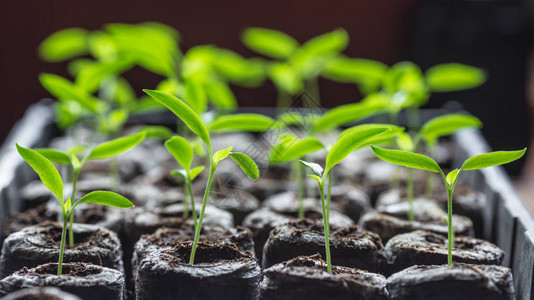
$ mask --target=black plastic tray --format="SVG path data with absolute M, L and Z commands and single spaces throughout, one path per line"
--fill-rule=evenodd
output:
M 488 204 L 484 209 L 482 238 L 493 242 L 507 252 L 503 264 L 512 268 L 517 299 L 534 299 L 534 295 L 532 291 L 534 262 L 534 221 L 511 183 L 509 178 L 502 167 L 494 167 L 481 170 L 462 173 L 462 179 L 473 187 L 487 196 Z M 15 146 L 15 142 L 28 147 L 37 147 L 46 146 L 50 139 L 58 134 L 53 118 L 52 101 L 44 100 L 29 107 L 22 119 L 18 121 L 0 149 L 0 225 L 9 211 L 20 211 L 21 205 L 18 190 L 36 176 L 17 153 Z M 478 130 L 464 130 L 452 137 L 454 148 L 453 161 L 455 166 L 460 166 L 465 159 L 474 155 L 491 151 L 488 145 Z M 151 115 L 149 121 L 139 117 L 137 121 L 147 121 L 152 124 L 161 121 L 171 124 L 172 120 L 168 114 Z M 248 111 L 265 112 L 269 114 L 273 109 L 244 109 Z M 434 110 L 431 114 L 438 113 Z

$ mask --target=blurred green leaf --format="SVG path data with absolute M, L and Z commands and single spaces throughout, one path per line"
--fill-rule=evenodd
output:
M 272 153 L 271 160 L 274 163 L 282 163 L 295 160 L 296 159 L 302 158 L 306 155 L 325 148 L 322 142 L 316 138 L 312 137 L 306 137 L 299 140 L 296 140 L 282 147 L 279 147 L 276 151 Z
M 157 138 L 162 140 L 166 140 L 169 139 L 174 136 L 174 132 L 173 132 L 168 128 L 164 126 L 156 125 L 146 125 L 139 129 L 138 133 L 145 133 L 146 137 Z
M 104 159 L 112 157 L 124 152 L 136 146 L 143 141 L 145 137 L 145 133 L 137 133 L 135 134 L 119 138 L 105 142 L 93 148 L 88 157 L 90 159 Z
M 331 130 L 340 126 L 348 124 L 376 114 L 385 110 L 384 103 L 374 102 L 362 102 L 358 103 L 355 103 L 338 106 L 328 111 L 314 123 L 312 129 L 314 132 Z
M 439 138 L 445 136 L 452 134 L 460 130 L 468 128 L 478 128 L 482 127 L 482 122 L 477 118 L 473 116 L 462 114 L 446 114 L 448 115 L 439 116 L 432 119 L 428 121 L 421 127 L 420 131 L 420 135 L 422 136 L 426 143 L 432 146 L 436 143 Z
M 68 28 L 54 33 L 45 39 L 39 46 L 39 54 L 45 61 L 52 62 L 58 62 L 67 60 L 87 54 L 87 37 L 88 33 L 86 30 L 78 28 Z
M 442 64 L 434 66 L 427 70 L 426 75 L 426 79 L 431 90 L 437 92 L 445 92 L 469 89 L 477 87 L 483 84 L 486 80 L 486 74 L 480 69 L 471 66 L 455 63 L 449 63 L 447 64 Z
M 259 171 L 258 167 L 252 158 L 245 154 L 236 152 L 232 152 L 228 154 L 238 165 L 248 177 L 254 180 L 258 179 L 259 177 Z
M 303 90 L 304 85 L 303 84 L 302 79 L 296 71 L 290 66 L 286 64 L 282 63 L 272 63 L 268 69 L 268 74 L 271 79 L 278 89 L 280 89 L 292 95 L 296 95 L 298 93 Z
M 353 83 L 363 86 L 363 90 L 367 93 L 377 91 L 388 68 L 386 65 L 377 61 L 365 59 L 350 58 L 342 56 L 338 56 L 325 64 L 324 68 L 322 70 L 322 75 L 325 77 L 335 81 Z
M 218 80 L 210 80 L 205 83 L 204 88 L 207 94 L 209 101 L 217 107 L 224 109 L 233 109 L 237 107 L 237 102 L 233 93 L 230 88 L 225 82 Z
M 108 76 L 114 75 L 118 75 L 127 70 L 133 66 L 132 61 L 128 60 L 116 60 L 108 62 L 100 62 L 88 65 L 83 68 L 78 74 L 75 81 L 76 85 L 89 93 L 92 93 L 98 90 L 102 81 Z
M 183 168 L 187 171 L 191 170 L 191 165 L 193 158 L 193 148 L 187 140 L 182 137 L 178 136 L 174 136 L 165 142 L 165 146 L 169 152 Z
M 267 116 L 259 114 L 245 113 L 240 114 L 233 114 L 223 115 L 218 117 L 210 123 L 208 127 L 210 131 L 215 132 L 247 131 L 250 132 L 262 132 L 272 127 L 275 122 L 275 120 Z
M 276 30 L 256 27 L 252 27 L 246 29 L 242 36 L 242 40 L 245 45 L 252 50 L 275 59 L 284 59 L 289 57 L 299 46 L 298 42 L 290 36 L 282 32 Z

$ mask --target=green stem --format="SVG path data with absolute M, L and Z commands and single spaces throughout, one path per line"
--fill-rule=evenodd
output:
M 315 77 L 305 81 L 307 88 L 308 91 L 309 89 L 309 94 L 312 98 L 315 101 L 311 102 L 314 103 L 316 107 L 320 106 L 320 95 L 319 88 L 318 79 L 319 78 Z M 312 103 L 309 103 L 305 102 L 307 107 L 310 108 L 316 108 L 310 104 Z
M 327 197 L 327 208 L 326 213 L 327 211 L 327 218 L 329 224 L 330 210 L 331 196 L 331 192 L 333 176 L 332 173 L 333 175 L 332 169 L 328 174 L 328 178 Z
M 186 183 L 187 193 L 189 194 L 191 207 L 192 215 L 194 222 L 194 227 L 196 231 L 197 223 L 197 218 L 195 206 L 194 195 L 192 189 L 192 185 L 191 180 L 187 180 Z M 187 202 L 186 200 L 185 202 Z
M 304 209 L 303 205 L 304 191 L 304 183 L 303 172 L 302 168 L 298 166 L 298 161 L 295 161 L 295 168 L 298 184 L 298 218 L 304 218 Z
M 205 210 L 212 183 L 213 178 L 216 167 L 213 163 L 213 154 L 210 148 L 210 170 L 208 179 L 205 190 L 203 199 L 202 206 L 198 222 L 195 229 L 195 235 L 191 254 L 189 264 L 193 266 L 197 246 L 198 244 L 202 224 Z
M 183 209 L 182 217 L 185 219 L 188 218 L 189 214 L 189 203 L 187 197 L 188 199 L 188 192 L 189 194 L 187 187 L 184 192 L 184 196 Z M 187 184 L 188 183 L 184 184 L 187 185 Z M 196 226 L 195 227 L 196 229 Z
M 419 126 L 420 123 L 419 112 L 417 108 L 409 108 L 408 110 L 407 108 L 407 113 L 408 125 L 410 130 L 416 131 Z
M 62 273 L 63 255 L 64 257 L 65 242 L 66 238 L 67 226 L 68 217 L 67 215 L 63 215 L 63 221 L 62 234 L 61 241 L 59 258 L 58 263 L 58 268 L 57 275 L 61 275 Z
M 325 240 L 325 249 L 327 265 L 327 270 L 331 275 L 332 271 L 331 260 L 329 242 L 329 221 L 327 209 L 325 204 L 324 189 L 324 180 L 319 186 L 320 190 L 321 202 L 323 217 L 324 230 Z
M 115 157 L 111 159 L 110 166 L 110 172 L 111 186 L 111 190 L 114 192 L 118 192 L 120 179 L 119 176 L 119 164 L 118 159 Z
M 284 91 L 279 88 L 277 88 L 278 95 L 277 98 L 277 112 L 280 113 L 284 111 L 286 109 L 291 105 L 291 97 L 288 93 Z
M 453 191 L 454 190 L 449 187 L 447 187 L 448 207 L 448 259 L 448 265 L 451 266 L 452 264 L 452 249 L 454 242 L 454 234 L 452 218 L 452 197 Z
M 72 191 L 70 201 L 71 201 L 71 205 L 75 203 L 75 199 L 77 182 L 80 170 L 79 168 L 74 170 L 73 176 L 72 187 Z M 74 215 L 75 214 L 71 213 L 68 219 L 69 219 L 69 248 L 73 248 L 74 247 L 74 243 L 73 224 Z
M 407 171 L 407 195 L 409 204 L 408 217 L 409 221 L 413 221 L 415 220 L 414 215 L 414 203 L 413 205 L 414 199 L 414 192 L 413 183 L 412 170 L 408 168 Z

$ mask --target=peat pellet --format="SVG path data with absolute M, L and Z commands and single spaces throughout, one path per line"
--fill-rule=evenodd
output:
M 459 264 L 455 263 L 451 266 L 443 265 L 419 266 L 413 266 L 392 275 L 387 279 L 387 288 L 391 299 L 406 299 L 419 300 L 436 299 L 475 300 L 509 300 L 514 299 L 514 291 L 512 279 L 512 273 L 510 269 L 502 266 L 488 265 Z
M 263 254 L 262 267 L 267 268 L 273 265 L 290 259 L 299 256 L 312 255 L 319 252 L 325 258 L 325 247 L 324 228 L 322 222 L 305 219 L 291 221 L 284 225 L 279 226 L 272 230 L 264 248 Z M 376 272 L 381 272 L 385 261 L 384 248 L 380 239 L 377 234 L 368 231 L 362 230 L 356 225 L 342 227 L 330 226 L 329 242 L 332 261 L 334 265 L 361 269 Z
M 387 299 L 386 278 L 382 275 L 348 267 L 332 266 L 332 274 L 327 273 L 327 264 L 317 255 L 307 257 L 301 256 L 275 265 L 263 271 L 264 276 L 260 286 L 260 299 L 265 300 L 298 299 L 355 299 L 376 300 Z
M 135 245 L 132 260 L 132 273 L 134 278 L 137 271 L 138 263 L 148 254 L 155 251 L 171 249 L 180 243 L 187 242 L 192 242 L 194 238 L 194 226 L 191 224 L 185 224 L 178 228 L 161 228 L 152 234 L 143 235 Z M 238 226 L 235 228 L 225 228 L 210 226 L 202 226 L 199 239 L 201 241 L 208 241 L 222 243 L 234 243 L 241 251 L 250 251 L 252 254 L 254 250 L 254 244 L 252 238 L 252 234 L 250 230 L 246 228 Z
M 10 234 L 4 241 L 0 258 L 0 276 L 2 278 L 24 267 L 30 268 L 50 262 L 57 261 L 60 251 L 60 245 L 62 226 L 56 222 L 48 222 L 41 225 L 27 227 L 17 232 Z M 64 254 L 64 262 L 85 262 L 112 268 L 122 272 L 123 268 L 121 253 L 121 245 L 119 239 L 115 233 L 107 229 L 92 225 L 74 223 L 73 226 L 75 243 L 73 249 L 66 246 Z
M 233 244 L 223 243 L 199 242 L 193 266 L 188 263 L 192 248 L 192 242 L 178 244 L 174 249 L 153 252 L 144 257 L 140 262 L 135 283 L 136 299 L 140 300 L 149 299 L 167 300 L 166 299 L 256 299 L 258 291 L 258 285 L 261 278 L 261 269 L 256 258 L 250 252 L 242 251 Z
M 243 222 L 243 226 L 249 228 L 253 234 L 256 257 L 262 258 L 263 248 L 269 236 L 271 230 L 276 227 L 284 224 L 292 220 L 296 219 L 297 213 L 292 210 L 286 214 L 286 213 L 277 212 L 263 208 L 248 215 Z M 330 224 L 336 226 L 348 226 L 353 224 L 353 221 L 348 217 L 336 211 L 330 211 Z M 322 220 L 322 214 L 319 208 L 313 207 L 308 207 L 305 211 L 305 217 L 314 220 Z
M 92 300 L 97 299 L 123 299 L 124 295 L 124 275 L 120 272 L 110 268 L 84 263 L 67 263 L 62 266 L 62 275 L 58 277 L 57 273 L 58 263 L 49 263 L 29 269 L 24 268 L 1 280 L 0 281 L 0 296 L 2 296 L 29 287 L 56 287 L 68 293 L 74 294 L 82 299 Z
M 82 300 L 78 296 L 65 292 L 57 288 L 53 287 L 36 287 L 32 288 L 27 288 L 13 292 L 2 298 L 2 300 Z
M 368 211 L 359 219 L 359 225 L 364 229 L 377 233 L 381 238 L 385 242 L 395 235 L 418 230 L 426 230 L 446 235 L 448 231 L 447 224 L 445 220 L 448 214 L 435 203 L 427 200 L 421 200 L 419 199 L 414 201 L 414 215 L 415 221 L 408 221 L 408 214 L 409 206 L 408 202 L 403 202 L 379 207 L 380 211 Z M 453 215 L 453 224 L 456 235 L 472 236 L 474 233 L 472 220 L 462 216 Z
M 448 250 L 447 241 L 447 237 L 431 232 L 419 230 L 413 232 L 402 234 L 395 236 L 388 241 L 385 247 L 388 265 L 388 269 L 393 273 L 414 265 L 438 265 L 447 263 Z M 452 258 L 455 262 L 475 264 L 487 264 L 500 265 L 505 253 L 498 246 L 486 241 L 469 237 L 456 236 L 452 253 Z

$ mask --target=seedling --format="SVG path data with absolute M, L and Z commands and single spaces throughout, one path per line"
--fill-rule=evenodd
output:
M 63 222 L 60 249 L 60 253 L 58 261 L 58 275 L 62 275 L 62 267 L 68 221 L 73 216 L 76 206 L 81 203 L 90 203 L 116 207 L 126 208 L 135 206 L 127 199 L 116 193 L 105 191 L 94 191 L 89 193 L 77 200 L 73 196 L 64 201 L 63 181 L 59 173 L 50 160 L 36 151 L 22 147 L 17 144 L 17 150 L 22 157 L 34 170 L 38 175 L 43 184 L 57 197 L 61 207 L 61 213 Z M 100 148 L 94 148 L 86 158 L 93 156 L 98 158 L 113 150 L 108 147 L 102 147 Z M 76 157 L 71 160 L 77 164 L 81 164 Z
M 300 160 L 301 166 L 309 168 L 313 171 L 313 174 L 306 175 L 316 180 L 318 184 L 320 193 L 321 203 L 323 218 L 325 241 L 325 249 L 328 273 L 332 273 L 331 259 L 330 255 L 329 236 L 330 196 L 326 203 L 325 200 L 324 186 L 328 177 L 330 183 L 332 179 L 331 173 L 332 168 L 340 162 L 353 151 L 371 141 L 380 137 L 380 135 L 392 130 L 388 128 L 366 128 L 364 129 L 355 129 L 341 136 L 328 152 L 324 169 L 318 164 Z
M 306 85 L 310 93 L 317 103 L 320 103 L 317 79 L 325 64 L 337 56 L 345 49 L 348 43 L 348 35 L 346 31 L 342 29 L 338 29 L 322 35 L 313 38 L 301 45 L 292 37 L 282 32 L 271 29 L 253 27 L 248 29 L 243 33 L 242 40 L 245 45 L 252 50 L 276 60 L 267 63 L 268 76 L 275 85 L 278 91 L 278 108 L 288 106 L 289 102 L 289 96 L 298 95 Z
M 401 150 L 397 150 L 385 149 L 372 146 L 373 151 L 377 157 L 387 162 L 411 168 L 426 170 L 432 172 L 441 174 L 447 192 L 448 206 L 448 216 L 447 220 L 448 228 L 448 265 L 452 265 L 452 249 L 454 241 L 454 235 L 452 213 L 452 195 L 459 176 L 462 171 L 476 170 L 498 165 L 509 163 L 518 159 L 526 152 L 526 148 L 522 150 L 514 151 L 498 151 L 474 156 L 466 160 L 459 169 L 455 169 L 445 175 L 436 161 L 424 155 Z
M 192 181 L 204 170 L 204 166 L 198 166 L 194 168 L 191 168 L 194 153 L 193 148 L 187 140 L 179 136 L 174 136 L 165 142 L 165 146 L 181 167 L 183 169 L 176 169 L 171 171 L 171 174 L 176 176 L 183 177 L 186 193 L 186 197 L 189 195 L 193 218 L 196 228 L 197 217 L 195 208 L 194 195 L 192 189 Z M 186 218 L 188 217 L 187 199 L 184 203 L 184 208 L 183 217 Z
M 209 168 L 209 173 L 204 193 L 201 211 L 195 229 L 195 233 L 192 250 L 189 262 L 192 266 L 194 263 L 195 254 L 199 239 L 202 223 L 207 202 L 215 171 L 222 160 L 228 157 L 232 158 L 248 177 L 255 180 L 259 177 L 259 170 L 256 164 L 250 157 L 245 154 L 237 152 L 231 152 L 233 147 L 229 147 L 214 153 L 211 146 L 210 136 L 206 124 L 202 121 L 197 113 L 184 102 L 170 94 L 164 92 L 153 90 L 143 90 L 155 100 L 162 104 L 175 114 L 178 118 L 182 120 L 186 126 L 204 142 L 208 150 Z
M 67 152 L 55 149 L 45 148 L 34 149 L 33 151 L 38 153 L 49 161 L 60 164 L 70 166 L 72 173 L 72 193 L 69 199 L 75 199 L 76 191 L 77 193 L 76 187 L 79 175 L 83 167 L 87 161 L 112 158 L 134 147 L 143 141 L 145 137 L 145 133 L 138 133 L 136 134 L 119 138 L 103 143 L 91 149 L 87 155 L 83 157 L 79 157 L 78 155 L 85 150 L 85 147 L 80 146 L 72 148 Z M 72 231 L 74 214 L 68 214 L 69 220 L 69 246 L 71 249 L 74 245 L 73 229 Z

